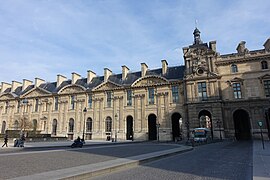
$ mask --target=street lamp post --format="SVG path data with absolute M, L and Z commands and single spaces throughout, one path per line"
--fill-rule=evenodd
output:
M 220 139 L 222 141 L 221 128 L 221 121 L 220 120 L 216 120 L 218 121 L 216 122 L 218 126 L 219 129 Z
M 85 138 L 84 140 L 85 130 L 85 122 L 87 110 L 86 107 L 85 107 L 83 111 L 84 115 L 83 128 L 83 135 L 82 140 L 84 143 Z
M 156 124 L 157 130 L 157 140 L 159 143 L 159 133 L 160 123 L 158 123 Z
M 27 99 L 23 99 L 22 104 L 23 102 L 24 108 L 24 109 L 22 121 L 22 127 L 23 131 L 22 129 L 23 133 L 24 135 L 25 130 L 26 122 L 25 122 L 27 118 L 25 117 L 26 115 L 27 110 L 28 100 Z
M 187 142 L 186 143 L 188 144 L 190 140 L 190 131 L 189 127 L 190 129 L 189 125 L 189 121 L 186 121 L 185 123 L 187 130 Z
M 181 137 L 179 137 L 181 141 L 182 139 L 182 124 L 183 122 L 181 117 L 179 120 L 179 127 L 180 125 L 179 129 L 180 127 L 180 132 L 179 136 Z
M 116 124 L 118 116 L 119 115 L 115 114 L 115 123 L 114 121 L 115 129 L 115 142 L 117 142 L 117 124 Z

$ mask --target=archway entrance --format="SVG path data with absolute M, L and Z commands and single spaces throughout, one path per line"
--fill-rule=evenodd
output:
M 54 119 L 52 125 L 52 135 L 56 135 L 55 136 L 57 135 L 57 121 L 58 120 Z
M 157 136 L 156 121 L 156 115 L 154 114 L 150 114 L 148 117 L 148 132 L 149 140 L 157 140 Z
M 200 127 L 207 128 L 211 130 L 211 137 L 213 140 L 213 130 L 212 117 L 210 112 L 206 110 L 203 110 L 199 112 L 199 116 L 198 116 L 200 123 Z
M 6 121 L 3 121 L 2 123 L 1 134 L 5 134 L 6 126 Z
M 249 115 L 245 110 L 241 109 L 238 110 L 237 110 L 233 113 L 233 117 L 235 129 L 235 136 L 237 140 L 250 140 L 251 138 L 251 133 L 250 131 L 251 127 L 249 119 Z
M 172 114 L 171 121 L 172 119 L 172 131 L 173 141 L 177 140 L 175 139 L 181 136 L 182 124 L 182 118 L 180 114 L 179 113 L 176 113 Z
M 128 116 L 127 118 L 126 125 L 126 131 L 127 129 L 126 138 L 128 140 L 133 140 L 133 117 L 132 116 Z

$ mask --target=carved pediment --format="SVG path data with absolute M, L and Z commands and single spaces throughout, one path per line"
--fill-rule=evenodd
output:
M 243 86 L 243 82 L 244 80 L 240 78 L 236 77 L 226 82 L 231 86 L 233 83 L 241 83 Z
M 50 93 L 46 91 L 38 88 L 37 88 L 35 89 L 34 89 L 23 96 L 23 97 L 27 98 L 36 97 L 47 95 Z
M 259 79 L 262 84 L 263 80 L 270 80 L 270 75 L 268 74 L 266 74 L 260 77 L 259 78 Z
M 14 99 L 14 96 L 8 93 L 9 94 L 4 94 L 0 96 L 0 100 L 7 100 Z
M 133 83 L 132 87 L 145 86 L 149 86 L 161 84 L 166 84 L 168 82 L 165 78 L 159 77 L 147 77 L 145 78 L 139 79 Z
M 108 82 L 103 83 L 98 86 L 92 90 L 94 90 L 94 91 L 98 90 L 107 91 L 105 90 L 110 90 L 121 87 L 121 86 L 114 83 L 108 81 Z
M 85 91 L 83 87 L 77 86 L 68 86 L 66 87 L 65 87 L 61 90 L 60 90 L 59 94 L 71 94 L 80 92 L 84 92 Z

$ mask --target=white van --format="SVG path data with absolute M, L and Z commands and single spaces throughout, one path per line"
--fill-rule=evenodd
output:
M 209 129 L 205 128 L 195 128 L 192 132 L 194 136 L 193 138 L 194 142 L 208 142 L 211 138 L 211 133 Z

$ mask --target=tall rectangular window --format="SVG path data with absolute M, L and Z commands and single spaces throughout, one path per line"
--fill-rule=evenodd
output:
M 9 102 L 7 101 L 6 100 L 5 107 L 5 113 L 9 112 L 8 111 Z
M 88 108 L 92 108 L 92 94 L 89 94 L 88 97 Z
M 49 103 L 47 101 L 45 104 L 45 110 L 46 112 L 49 111 Z
M 37 99 L 35 99 L 35 112 L 39 112 L 38 111 L 39 106 L 38 108 L 39 105 L 39 100 Z
M 107 107 L 111 107 L 112 94 L 113 93 L 109 91 L 108 93 L 107 91 Z
M 173 103 L 179 103 L 179 87 L 177 86 L 172 86 L 172 97 Z
M 206 82 L 199 82 L 198 85 L 198 96 L 200 100 L 207 100 L 207 93 Z
M 21 102 L 19 99 L 17 102 L 17 113 L 21 112 L 20 111 L 20 108 Z
M 54 110 L 57 111 L 58 111 L 58 110 L 59 106 L 58 108 L 59 104 L 59 100 L 58 97 L 55 97 L 54 102 Z
M 75 96 L 73 95 L 71 95 L 70 100 L 70 109 L 74 110 L 75 108 Z
M 234 97 L 235 99 L 239 99 L 242 98 L 241 93 L 241 87 L 240 83 L 233 83 L 233 87 Z
M 132 106 L 132 90 L 127 90 L 127 106 Z
M 264 80 L 264 85 L 265 95 L 266 97 L 270 97 L 270 80 L 266 80 L 265 82 Z
M 148 88 L 148 103 L 150 104 L 154 104 L 154 88 Z

